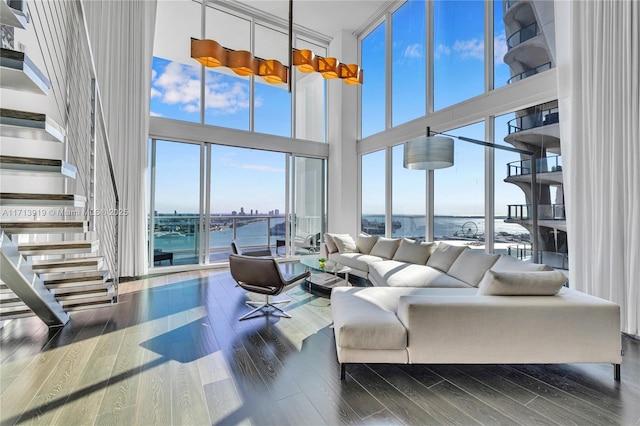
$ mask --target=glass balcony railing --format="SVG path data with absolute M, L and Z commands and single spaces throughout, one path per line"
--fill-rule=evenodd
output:
M 552 124 L 559 122 L 559 112 L 558 108 L 554 108 L 523 116 L 518 117 L 509 121 L 508 124 L 508 132 L 510 134 L 534 128 Z
M 210 220 L 210 228 L 208 254 L 211 262 L 226 261 L 230 253 L 232 239 L 237 241 L 241 248 L 250 250 L 258 248 L 271 250 L 274 255 L 286 255 L 285 239 L 286 229 L 284 215 L 259 215 L 255 216 L 235 215 L 211 215 Z M 196 215 L 183 215 L 159 214 L 154 217 L 154 228 L 153 235 L 154 253 L 172 253 L 172 263 L 180 264 L 199 263 L 199 250 L 201 237 L 200 216 Z M 293 239 L 296 254 L 313 254 L 319 251 L 322 225 L 320 218 L 312 217 L 296 217 L 298 234 Z
M 550 251 L 544 251 L 540 250 L 538 253 L 538 257 L 539 263 L 547 265 L 557 269 L 562 269 L 569 270 L 568 259 L 568 254 L 566 253 Z M 530 260 L 532 253 L 532 248 L 530 243 L 526 243 L 522 244 L 513 244 L 508 246 L 507 251 L 508 255 L 524 261 Z
M 564 204 L 550 204 L 546 205 L 538 205 L 538 220 L 566 220 L 565 208 Z M 530 220 L 531 216 L 532 208 L 531 204 L 520 204 L 516 205 L 508 205 L 507 219 L 516 220 Z
M 550 157 L 540 158 L 536 160 L 536 173 L 544 173 L 562 171 L 561 156 L 552 156 Z M 521 161 L 515 161 L 507 164 L 507 176 L 510 177 L 512 176 L 531 175 L 531 160 L 523 160 Z
M 508 49 L 513 48 L 522 43 L 538 35 L 539 33 L 539 28 L 536 22 L 522 28 L 518 31 L 514 33 L 507 39 L 507 43 Z
M 549 62 L 532 69 L 525 71 L 510 78 L 507 82 L 507 84 L 511 84 L 541 72 L 551 69 L 551 63 Z

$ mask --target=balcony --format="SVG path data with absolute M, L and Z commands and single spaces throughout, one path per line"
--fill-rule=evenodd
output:
M 564 204 L 550 204 L 546 205 L 538 205 L 538 221 L 549 220 L 562 221 L 566 220 L 565 208 Z M 519 204 L 517 205 L 508 205 L 507 220 L 513 220 L 524 221 L 532 219 L 531 214 L 532 207 L 531 204 Z
M 550 157 L 540 158 L 536 160 L 536 174 L 562 171 L 561 156 L 552 156 Z M 531 173 L 531 160 L 523 160 L 521 161 L 515 161 L 507 164 L 507 177 L 530 175 Z
M 536 22 L 522 28 L 518 31 L 514 33 L 507 39 L 507 44 L 509 50 L 528 40 L 536 36 L 540 33 L 539 28 Z
M 547 70 L 551 69 L 551 63 L 549 62 L 535 68 L 525 71 L 510 78 L 507 82 L 507 84 L 511 84 L 531 76 Z
M 558 123 L 559 121 L 559 111 L 557 107 L 551 109 L 545 110 L 513 119 L 508 122 L 508 130 L 509 134 L 515 133 L 535 128 Z

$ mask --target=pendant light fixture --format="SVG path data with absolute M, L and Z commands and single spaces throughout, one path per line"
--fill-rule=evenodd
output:
M 356 64 L 340 64 L 337 58 L 316 56 L 313 51 L 306 49 L 293 49 L 293 0 L 289 0 L 289 53 L 288 58 L 289 66 L 284 65 L 276 59 L 266 59 L 256 58 L 251 52 L 244 50 L 234 50 L 223 47 L 218 42 L 208 39 L 200 40 L 191 38 L 191 57 L 206 67 L 227 67 L 240 76 L 258 75 L 271 84 L 287 84 L 291 92 L 291 78 L 290 74 L 292 66 L 296 66 L 303 73 L 319 72 L 326 79 L 342 79 L 347 85 L 363 85 L 363 70 Z

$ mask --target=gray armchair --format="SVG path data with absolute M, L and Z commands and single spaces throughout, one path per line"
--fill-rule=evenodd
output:
M 232 253 L 238 255 L 248 256 L 255 257 L 269 257 L 273 256 L 271 250 L 267 249 L 259 249 L 247 251 L 241 249 L 236 240 L 234 239 L 231 243 Z
M 261 302 L 247 301 L 246 304 L 254 309 L 239 318 L 240 321 L 254 317 L 256 313 L 264 310 L 266 315 L 267 310 L 276 311 L 280 313 L 282 317 L 290 318 L 292 317 L 276 305 L 289 304 L 290 300 L 275 301 L 271 302 L 269 297 L 280 294 L 285 288 L 310 276 L 310 272 L 308 271 L 295 275 L 290 275 L 282 273 L 278 264 L 274 258 L 266 258 L 254 257 L 232 254 L 229 258 L 230 271 L 232 276 L 239 286 L 248 291 L 265 295 L 265 301 Z

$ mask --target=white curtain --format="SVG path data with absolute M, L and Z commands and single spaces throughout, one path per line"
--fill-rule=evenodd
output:
M 570 283 L 571 287 L 617 303 L 621 306 L 621 326 L 624 333 L 640 336 L 640 76 L 640 1 L 555 1 L 555 13 L 560 122 L 569 246 Z
M 147 158 L 151 70 L 156 10 L 156 0 L 90 0 L 83 3 L 97 74 L 97 79 L 104 109 L 108 136 L 110 141 L 120 199 L 120 208 L 128 210 L 128 215 L 120 217 L 120 247 L 119 254 L 120 276 L 139 276 L 147 273 L 146 194 Z

